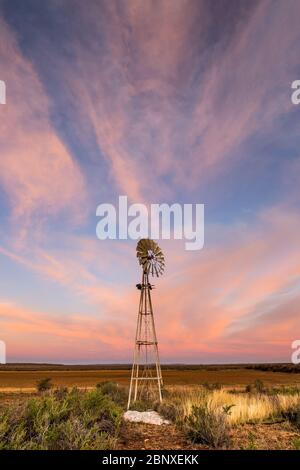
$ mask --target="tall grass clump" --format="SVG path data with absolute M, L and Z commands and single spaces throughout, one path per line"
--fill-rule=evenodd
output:
M 209 390 L 198 387 L 184 387 L 180 388 L 178 387 L 170 390 L 167 403 L 176 405 L 177 410 L 176 417 L 176 421 L 180 425 L 182 421 L 193 413 L 193 407 L 200 407 L 207 406 L 209 410 L 229 410 L 227 419 L 230 425 L 236 425 L 246 423 L 262 422 L 267 420 L 280 418 L 290 414 L 295 410 L 300 410 L 300 393 L 291 394 L 279 393 L 275 394 L 261 393 L 236 393 L 232 394 L 224 389 L 218 390 Z
M 0 449 L 7 449 L 32 450 L 36 449 L 55 450 L 93 449 L 97 450 L 110 449 L 114 447 L 122 415 L 122 408 L 110 398 L 97 389 L 89 392 L 84 392 L 74 389 L 69 392 L 60 393 L 50 392 L 39 397 L 30 399 L 22 405 L 15 405 L 0 411 Z

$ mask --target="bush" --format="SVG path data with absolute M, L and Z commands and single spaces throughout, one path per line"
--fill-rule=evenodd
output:
M 121 387 L 117 384 L 112 382 L 104 381 L 106 382 L 101 382 L 96 385 L 96 388 L 102 392 L 103 394 L 108 396 L 114 401 L 122 406 L 123 406 L 127 403 L 128 397 L 127 393 L 124 387 Z
M 179 412 L 179 408 L 173 403 L 163 401 L 165 402 L 160 403 L 160 401 L 155 408 L 158 413 L 166 419 L 175 422 L 178 418 Z
M 219 383 L 209 383 L 205 382 L 204 384 L 203 382 L 203 387 L 207 390 L 211 391 L 216 390 L 220 390 L 222 389 L 222 385 Z
M 59 400 L 61 400 L 63 399 L 67 396 L 68 392 L 68 388 L 66 387 L 60 387 L 56 389 L 55 388 L 54 393 L 55 397 Z
M 294 410 L 290 410 L 284 413 L 282 413 L 283 417 L 287 419 L 299 430 L 300 430 L 300 408 Z
M 265 389 L 263 382 L 259 379 L 257 379 L 256 381 L 255 379 L 254 386 L 255 390 L 259 393 L 263 393 Z
M 51 389 L 52 385 L 51 378 L 47 377 L 49 378 L 43 378 L 38 381 L 36 387 L 38 392 L 43 392 Z
M 74 388 L 63 397 L 55 392 L 28 400 L 21 406 L 15 405 L 0 412 L 0 449 L 17 449 L 24 450 L 31 449 L 56 450 L 90 449 L 101 450 L 113 448 L 120 424 L 122 415 L 122 410 L 110 397 L 106 396 L 99 390 L 94 390 L 90 392 L 81 392 Z
M 195 443 L 201 443 L 216 448 L 229 446 L 230 440 L 230 428 L 227 419 L 226 413 L 222 410 L 210 410 L 206 404 L 199 406 L 193 406 L 191 414 L 185 419 L 185 430 L 188 437 L 190 439 Z
M 245 387 L 245 392 L 250 393 L 265 393 L 266 391 L 264 384 L 260 379 L 256 379 L 258 380 L 255 380 L 254 384 L 250 384 Z

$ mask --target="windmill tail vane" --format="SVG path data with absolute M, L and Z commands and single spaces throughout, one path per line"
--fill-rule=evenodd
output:
M 154 286 L 149 281 L 149 275 L 158 277 L 163 273 L 165 265 L 164 256 L 158 245 L 152 239 L 141 239 L 137 245 L 137 257 L 142 268 L 142 283 L 135 285 L 140 292 L 140 297 L 135 338 L 134 353 L 127 408 L 138 399 L 151 399 L 158 397 L 159 401 L 162 401 L 162 389 L 163 383 L 158 348 L 158 344 L 154 319 L 151 292 Z

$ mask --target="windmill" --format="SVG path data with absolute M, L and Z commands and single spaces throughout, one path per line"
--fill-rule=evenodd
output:
M 159 358 L 157 337 L 155 327 L 151 297 L 151 291 L 154 286 L 149 283 L 149 274 L 158 276 L 163 273 L 165 264 L 163 253 L 157 243 L 150 239 L 141 239 L 136 246 L 137 257 L 142 268 L 142 283 L 135 286 L 140 290 L 140 298 L 135 339 L 134 356 L 132 368 L 127 409 L 129 409 L 131 402 L 135 402 L 139 398 L 144 398 L 148 399 L 155 396 L 155 389 L 159 399 L 162 402 L 162 387 L 163 383 Z

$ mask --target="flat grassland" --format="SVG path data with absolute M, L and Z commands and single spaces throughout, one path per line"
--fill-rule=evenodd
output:
M 85 388 L 94 387 L 98 382 L 109 381 L 124 385 L 129 384 L 130 376 L 130 367 L 126 365 L 116 366 L 73 366 L 26 364 L 9 364 L 0 366 L 0 391 L 32 391 L 35 387 L 38 380 L 45 377 L 50 377 L 53 385 L 57 387 L 63 386 Z M 242 366 L 232 365 L 202 366 L 178 365 L 176 366 L 163 366 L 163 376 L 165 385 L 199 385 L 207 383 L 218 383 L 225 387 L 243 387 L 256 381 L 260 380 L 268 386 L 300 386 L 300 369 L 295 368 L 282 372 L 282 365 L 248 365 Z

